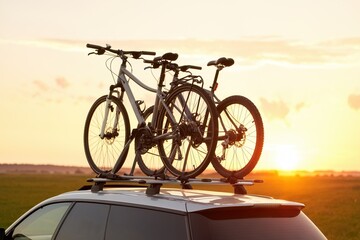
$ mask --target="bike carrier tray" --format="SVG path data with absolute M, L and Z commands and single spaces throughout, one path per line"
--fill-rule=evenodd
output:
M 94 183 L 91 187 L 91 191 L 96 193 L 104 189 L 105 184 L 108 184 L 118 186 L 129 184 L 130 186 L 143 185 L 147 185 L 146 194 L 150 195 L 154 195 L 160 193 L 160 189 L 163 184 L 173 184 L 180 185 L 184 189 L 192 189 L 192 185 L 232 185 L 234 188 L 234 194 L 248 194 L 244 186 L 250 186 L 256 183 L 263 183 L 263 180 L 253 179 L 236 179 L 214 178 L 191 178 L 185 179 L 170 177 L 162 178 L 146 176 L 118 175 L 113 175 L 105 177 L 101 176 L 87 179 L 88 182 Z

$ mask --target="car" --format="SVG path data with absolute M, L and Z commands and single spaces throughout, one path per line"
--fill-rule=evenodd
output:
M 40 203 L 28 211 L 5 230 L 3 228 L 1 239 L 30 240 L 59 240 L 84 239 L 88 240 L 139 239 L 204 240 L 249 239 L 327 239 L 315 225 L 303 212 L 304 204 L 263 196 L 247 194 L 245 186 L 253 184 L 257 181 L 247 180 L 242 180 L 229 183 L 212 179 L 183 181 L 179 184 L 183 188 L 175 186 L 179 180 L 162 180 L 143 177 L 129 177 L 117 179 L 95 178 L 89 180 L 93 186 L 86 186 L 79 190 L 64 193 L 48 199 Z M 198 184 L 233 184 L 235 193 L 191 189 Z

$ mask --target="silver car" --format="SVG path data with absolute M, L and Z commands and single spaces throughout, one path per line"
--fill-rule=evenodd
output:
M 28 239 L 48 240 L 52 239 L 59 240 L 83 239 L 90 240 L 103 240 L 126 239 L 130 240 L 143 239 L 199 240 L 256 239 L 296 239 L 313 240 L 326 238 L 310 219 L 302 211 L 304 205 L 300 203 L 274 199 L 270 197 L 251 195 L 247 194 L 242 184 L 237 184 L 236 193 L 219 192 L 176 188 L 163 188 L 163 182 L 148 182 L 140 180 L 135 184 L 118 183 L 114 186 L 112 181 L 95 181 L 94 185 L 90 188 L 64 193 L 46 200 L 35 206 L 13 223 L 5 232 L 2 228 L 2 239 L 30 240 Z

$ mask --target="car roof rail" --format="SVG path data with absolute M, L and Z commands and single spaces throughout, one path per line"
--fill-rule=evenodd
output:
M 105 186 L 117 187 L 122 186 L 131 187 L 142 186 L 147 186 L 146 193 L 148 195 L 152 195 L 159 194 L 161 187 L 165 184 L 171 184 L 180 185 L 184 189 L 192 189 L 192 185 L 232 185 L 234 189 L 234 194 L 248 194 L 244 186 L 250 186 L 256 183 L 262 183 L 264 180 L 254 179 L 214 178 L 189 178 L 185 179 L 170 177 L 166 176 L 165 178 L 146 176 L 120 175 L 110 174 L 112 175 L 101 175 L 97 177 L 93 178 L 89 178 L 87 181 L 94 184 L 91 187 L 91 191 L 95 193 L 103 190 Z

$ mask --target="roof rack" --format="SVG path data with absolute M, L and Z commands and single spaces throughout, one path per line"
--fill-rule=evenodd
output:
M 91 191 L 95 193 L 103 190 L 106 184 L 111 184 L 111 186 L 115 185 L 115 186 L 132 184 L 130 186 L 143 185 L 147 186 L 146 193 L 148 195 L 154 195 L 159 193 L 160 189 L 163 184 L 176 184 L 180 185 L 184 189 L 192 189 L 192 185 L 205 185 L 203 184 L 212 185 L 232 185 L 234 188 L 234 194 L 248 194 L 244 186 L 250 186 L 256 183 L 261 183 L 264 181 L 256 179 L 250 180 L 241 179 L 211 178 L 193 178 L 183 179 L 170 177 L 166 176 L 165 178 L 154 177 L 148 176 L 116 175 L 110 175 L 104 176 L 99 176 L 94 178 L 90 178 L 86 181 L 94 183 L 91 187 Z

